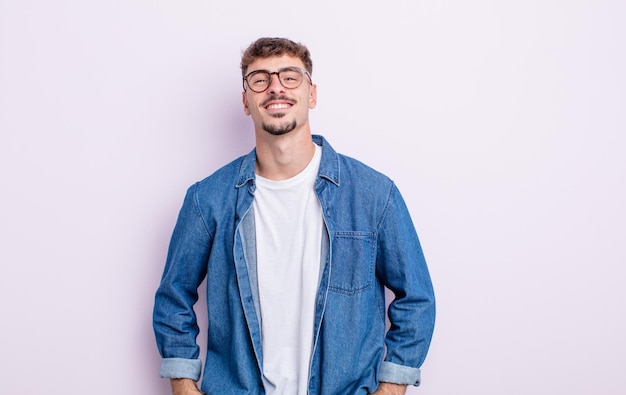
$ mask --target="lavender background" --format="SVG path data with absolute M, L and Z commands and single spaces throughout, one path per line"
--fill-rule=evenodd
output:
M 169 394 L 168 382 L 157 377 L 159 362 L 151 327 L 152 298 L 160 276 L 169 239 L 186 187 L 253 147 L 252 125 L 242 112 L 239 61 L 241 50 L 259 36 L 286 36 L 309 46 L 314 57 L 314 80 L 318 85 L 318 107 L 311 113 L 314 132 L 324 134 L 338 151 L 358 158 L 394 178 L 406 198 L 425 249 L 438 299 L 438 321 L 429 357 L 423 367 L 423 386 L 408 391 L 409 395 L 625 394 L 623 369 L 626 364 L 626 248 L 626 76 L 626 3 L 619 1 L 415 1 L 219 2 L 206 1 L 0 0 L 0 351 L 0 394 Z

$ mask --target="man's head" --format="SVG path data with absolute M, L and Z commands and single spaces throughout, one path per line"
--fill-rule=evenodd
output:
M 244 91 L 242 96 L 245 115 L 250 115 L 254 123 L 257 138 L 267 134 L 278 136 L 293 132 L 298 133 L 310 133 L 309 120 L 309 110 L 314 108 L 316 104 L 316 88 L 311 79 L 312 62 L 307 48 L 290 40 L 281 38 L 261 38 L 253 43 L 243 53 L 241 64 Z
M 260 38 L 251 44 L 243 53 L 241 61 L 242 78 L 246 76 L 249 65 L 259 58 L 267 58 L 277 56 L 288 55 L 294 57 L 299 58 L 307 71 L 311 74 L 313 66 L 309 50 L 304 45 L 297 43 L 285 38 Z

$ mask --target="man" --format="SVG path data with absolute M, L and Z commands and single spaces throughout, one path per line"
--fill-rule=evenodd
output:
M 199 394 L 195 382 L 202 376 L 201 390 L 207 394 L 228 394 L 325 395 L 404 394 L 407 385 L 419 385 L 421 365 L 427 353 L 434 325 L 435 308 L 432 286 L 418 238 L 401 195 L 390 179 L 353 159 L 337 154 L 325 139 L 311 134 L 308 111 L 316 106 L 316 87 L 311 80 L 312 62 L 307 48 L 285 38 L 261 38 L 248 47 L 241 60 L 244 112 L 252 118 L 256 141 L 255 151 L 228 164 L 188 189 L 171 241 L 163 276 L 155 298 L 154 325 L 159 350 L 163 358 L 160 376 L 170 378 L 174 395 Z M 197 288 L 206 277 L 208 314 L 207 353 L 204 369 L 198 358 L 198 328 L 192 308 L 198 297 Z M 385 333 L 385 286 L 396 296 L 387 309 L 391 328 Z

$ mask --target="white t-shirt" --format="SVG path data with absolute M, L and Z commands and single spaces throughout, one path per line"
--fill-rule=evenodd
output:
M 257 175 L 254 207 L 256 231 L 257 264 L 262 336 L 263 368 L 263 381 L 267 395 L 306 395 L 307 391 L 313 340 L 313 331 L 316 297 L 319 277 L 321 240 L 323 228 L 322 208 L 313 189 L 321 158 L 321 148 L 316 145 L 315 155 L 309 164 L 301 173 L 290 179 L 278 181 L 267 180 Z

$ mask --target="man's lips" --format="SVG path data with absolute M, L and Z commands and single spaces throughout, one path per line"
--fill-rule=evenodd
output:
M 272 97 L 262 103 L 262 107 L 268 110 L 280 110 L 287 109 L 291 107 L 295 104 L 294 100 L 284 97 Z
M 273 103 L 265 107 L 269 110 L 278 109 L 283 109 L 291 107 L 291 104 L 285 103 Z

